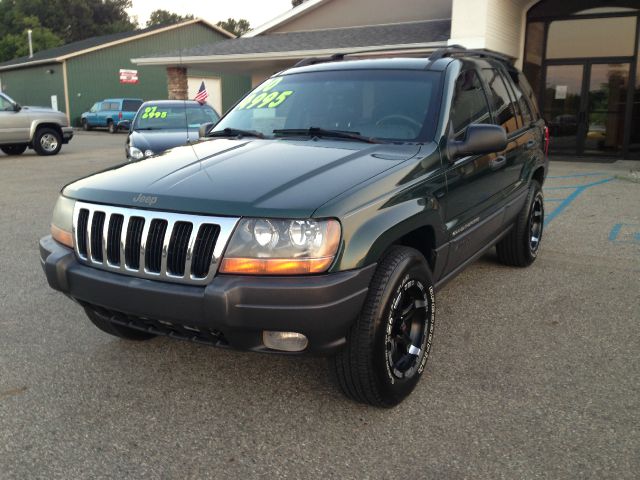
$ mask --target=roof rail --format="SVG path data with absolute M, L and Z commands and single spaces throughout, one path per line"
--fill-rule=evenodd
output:
M 512 65 L 511 60 L 508 56 L 484 50 L 468 49 L 460 45 L 452 45 L 438 50 L 429 56 L 429 61 L 435 61 L 439 59 L 456 55 L 464 55 L 482 57 L 497 59 L 510 65 Z
M 301 60 L 296 63 L 292 68 L 300 67 L 322 63 L 326 63 L 336 61 L 343 61 L 345 54 L 338 53 L 340 54 L 334 54 L 329 57 L 308 57 Z

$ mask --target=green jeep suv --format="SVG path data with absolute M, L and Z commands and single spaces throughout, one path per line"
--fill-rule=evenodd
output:
M 541 187 L 547 171 L 546 132 L 530 88 L 522 74 L 500 56 L 450 47 L 425 58 L 345 59 L 341 56 L 304 60 L 291 69 L 276 74 L 247 95 L 215 125 L 202 126 L 202 141 L 83 178 L 63 187 L 54 210 L 50 235 L 40 239 L 40 257 L 50 286 L 79 302 L 95 325 L 106 333 L 132 340 L 147 340 L 159 335 L 251 351 L 328 355 L 339 386 L 350 398 L 377 406 L 393 407 L 410 394 L 425 369 L 434 333 L 436 290 L 495 244 L 500 262 L 519 267 L 530 265 L 538 255 L 543 228 L 544 208 Z

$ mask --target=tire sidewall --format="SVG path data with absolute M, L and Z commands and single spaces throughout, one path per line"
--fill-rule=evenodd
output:
M 89 125 L 86 119 L 82 119 L 81 124 L 82 122 L 82 128 L 84 131 L 88 131 L 90 129 L 89 126 Z
M 527 218 L 526 216 L 525 231 L 523 237 L 525 243 L 524 247 L 524 251 L 527 256 L 530 264 L 536 259 L 540 250 L 544 233 L 544 198 L 542 190 L 538 183 L 533 182 L 530 195 L 528 199 Z M 542 223 L 540 232 L 538 245 L 536 249 L 532 251 L 530 242 L 531 230 L 531 220 L 532 222 L 531 214 L 537 199 L 541 200 L 542 206 L 542 211 L 543 215 L 541 221 Z
M 415 255 L 409 256 L 399 263 L 385 285 L 383 295 L 376 313 L 375 332 L 372 357 L 377 384 L 384 398 L 394 404 L 398 403 L 412 392 L 425 369 L 431 347 L 435 323 L 435 295 L 431 275 L 425 260 L 419 253 L 415 251 Z M 426 329 L 421 348 L 422 352 L 418 370 L 410 379 L 397 379 L 390 370 L 387 357 L 386 343 L 391 312 L 394 300 L 405 284 L 414 279 L 422 284 L 429 306 L 427 321 L 431 321 Z
M 52 155 L 56 155 L 60 150 L 62 146 L 62 138 L 60 134 L 55 130 L 50 128 L 40 128 L 36 133 L 33 143 L 33 147 L 36 152 L 40 155 L 48 156 Z M 57 147 L 53 150 L 45 150 L 41 145 L 41 141 L 42 137 L 47 134 L 50 134 L 55 136 L 57 140 Z

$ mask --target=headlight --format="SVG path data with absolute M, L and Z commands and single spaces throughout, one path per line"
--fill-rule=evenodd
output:
M 140 159 L 144 158 L 144 153 L 139 149 L 135 147 L 131 146 L 129 150 L 129 153 L 130 157 L 136 160 L 140 160 Z
M 334 260 L 340 243 L 341 229 L 339 222 L 332 219 L 320 220 L 241 219 L 230 241 L 220 267 L 220 273 L 271 275 L 285 275 L 319 273 L 326 271 Z
M 51 234 L 54 240 L 70 248 L 74 248 L 72 229 L 73 215 L 75 200 L 70 199 L 60 195 L 54 208 L 52 221 L 51 224 Z

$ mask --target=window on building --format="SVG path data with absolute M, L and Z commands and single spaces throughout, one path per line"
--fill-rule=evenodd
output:
M 468 70 L 461 73 L 456 82 L 454 98 L 451 109 L 450 119 L 452 124 L 454 137 L 459 140 L 464 138 L 468 125 L 475 123 L 491 123 L 490 111 L 486 97 L 476 70 Z
M 518 129 L 515 112 L 507 87 L 502 77 L 496 69 L 483 69 L 482 72 L 483 77 L 489 88 L 490 97 L 489 102 L 494 112 L 496 124 L 503 126 L 508 134 Z
M 636 16 L 623 17 L 597 18 L 554 21 L 550 23 L 548 33 L 546 55 L 546 59 L 594 58 L 592 57 L 633 56 L 635 48 L 636 22 Z

